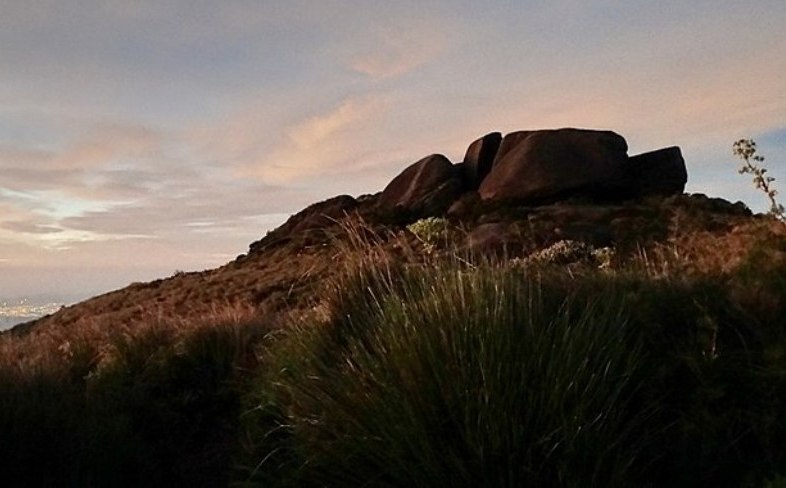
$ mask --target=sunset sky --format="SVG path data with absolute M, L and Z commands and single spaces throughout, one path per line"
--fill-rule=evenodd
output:
M 746 176 L 738 176 L 730 145 L 739 137 L 753 137 L 786 200 L 786 0 L 470 1 L 312 0 L 250 1 L 4 0 L 0 5 L 0 298 L 36 293 L 87 296 L 138 281 L 171 275 L 176 270 L 198 270 L 225 264 L 292 213 L 313 202 L 344 193 L 355 195 L 376 192 L 407 165 L 430 153 L 441 152 L 457 163 L 472 140 L 490 131 L 569 127 L 612 129 L 627 138 L 630 155 L 670 145 L 681 145 L 689 171 L 688 190 L 745 202 L 757 212 L 767 207 Z

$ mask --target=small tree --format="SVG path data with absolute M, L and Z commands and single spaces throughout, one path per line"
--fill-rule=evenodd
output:
M 752 139 L 740 139 L 733 144 L 733 153 L 742 160 L 743 164 L 738 171 L 741 174 L 752 174 L 755 187 L 761 190 L 767 195 L 770 202 L 770 209 L 768 213 L 773 216 L 782 220 L 786 217 L 786 209 L 776 199 L 777 191 L 772 186 L 775 178 L 766 175 L 767 169 L 758 165 L 764 161 L 764 157 L 756 153 L 756 142 Z

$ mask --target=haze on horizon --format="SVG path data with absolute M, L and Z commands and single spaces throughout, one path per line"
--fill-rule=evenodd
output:
M 337 1 L 103 1 L 9 0 L 0 5 L 0 252 L 0 298 L 33 294 L 88 295 L 184 270 L 205 269 L 226 263 L 287 217 L 310 203 L 343 193 L 355 195 L 376 192 L 409 163 L 437 151 L 458 162 L 470 141 L 487 132 L 570 126 L 613 129 L 628 139 L 630 155 L 670 145 L 681 145 L 689 171 L 688 191 L 744 201 L 756 211 L 766 211 L 766 203 L 746 178 L 738 175 L 730 144 L 740 137 L 754 137 L 778 188 L 786 192 L 786 4 L 783 0 L 603 1 Z

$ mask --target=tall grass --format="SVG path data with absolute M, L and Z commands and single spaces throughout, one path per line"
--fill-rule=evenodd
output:
M 386 266 L 363 270 L 342 284 L 328 323 L 292 331 L 274 384 L 285 405 L 285 424 L 299 444 L 301 464 L 288 466 L 288 474 L 306 486 L 622 486 L 648 440 L 642 428 L 651 411 L 637 399 L 645 363 L 640 339 L 630 326 L 621 295 L 575 293 L 543 283 L 543 276 L 491 265 L 470 269 L 456 261 L 448 265 L 396 269 Z
M 734 273 L 695 274 L 671 272 L 688 268 L 663 254 L 642 257 L 613 271 L 548 265 L 539 268 L 478 260 L 434 257 L 426 260 L 382 252 L 377 248 L 366 254 L 330 292 L 327 314 L 290 328 L 268 352 L 268 365 L 256 390 L 261 400 L 247 413 L 249 425 L 256 414 L 261 420 L 248 464 L 251 485 L 285 486 L 759 486 L 765 478 L 784 471 L 783 422 L 777 419 L 785 398 L 783 325 L 786 268 L 752 273 L 740 265 Z M 767 301 L 755 300 L 762 292 L 772 296 Z

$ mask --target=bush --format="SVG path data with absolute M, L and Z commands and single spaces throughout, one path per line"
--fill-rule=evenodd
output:
M 440 243 L 447 243 L 449 235 L 447 220 L 443 218 L 429 217 L 417 221 L 407 226 L 408 230 L 417 237 L 419 241 L 423 244 L 427 253 L 432 253 Z

